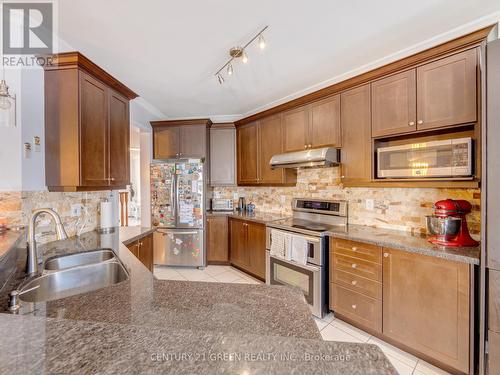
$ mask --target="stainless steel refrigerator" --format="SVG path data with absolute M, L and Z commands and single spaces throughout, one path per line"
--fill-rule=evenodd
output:
M 201 160 L 190 159 L 183 161 L 157 161 L 151 164 L 151 205 L 152 225 L 156 227 L 154 243 L 154 264 L 165 265 L 195 267 L 205 267 L 204 240 L 204 210 L 205 188 L 204 165 Z

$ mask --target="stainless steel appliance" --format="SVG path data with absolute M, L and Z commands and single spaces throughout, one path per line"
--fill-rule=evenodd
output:
M 233 211 L 234 209 L 234 203 L 232 199 L 215 198 L 211 198 L 211 210 L 214 211 Z
M 455 139 L 441 140 L 384 147 L 377 148 L 377 178 L 414 178 L 437 177 L 471 177 L 473 172 L 472 142 L 472 138 Z
M 310 305 L 312 313 L 319 318 L 323 317 L 328 307 L 328 241 L 327 232 L 347 232 L 347 201 L 321 200 L 305 199 L 294 199 L 292 203 L 293 214 L 292 218 L 269 222 L 266 229 L 266 283 L 272 285 L 286 285 L 298 287 L 303 291 L 306 300 Z M 299 236 L 307 241 L 307 261 L 305 265 L 270 255 L 273 230 L 281 231 L 289 235 Z
M 310 167 L 329 166 L 338 165 L 340 162 L 340 150 L 332 147 L 328 147 L 324 148 L 312 149 L 302 151 L 285 153 L 284 154 L 274 155 L 270 160 L 270 164 L 271 168 L 299 168 Z
M 152 225 L 158 228 L 155 233 L 154 244 L 154 263 L 162 265 L 205 267 L 204 236 L 204 219 L 205 181 L 203 161 L 196 159 L 190 159 L 182 161 L 158 161 L 151 164 L 151 205 Z

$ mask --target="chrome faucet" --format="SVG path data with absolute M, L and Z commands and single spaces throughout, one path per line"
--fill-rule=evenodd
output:
M 38 260 L 36 246 L 35 234 L 35 230 L 36 220 L 40 214 L 44 213 L 50 215 L 55 222 L 55 226 L 57 238 L 59 240 L 67 239 L 68 237 L 66 232 L 62 224 L 60 216 L 53 210 L 49 208 L 44 208 L 33 211 L 29 223 L 28 231 L 27 250 L 27 273 L 31 275 L 38 272 Z

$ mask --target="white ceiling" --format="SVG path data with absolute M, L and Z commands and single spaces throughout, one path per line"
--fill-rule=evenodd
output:
M 495 19 L 499 21 L 500 2 L 496 0 L 424 0 L 412 1 L 390 0 L 367 1 L 357 0 L 255 0 L 251 1 L 225 0 L 148 0 L 64 0 L 59 2 L 59 31 L 60 37 L 123 82 L 169 118 L 178 118 L 233 115 L 239 117 L 253 113 L 303 93 L 326 85 L 425 47 L 421 43 L 437 36 L 443 39 L 454 37 Z M 262 53 L 255 44 L 249 50 L 249 63 L 244 65 L 240 62 L 235 64 L 235 75 L 226 79 L 224 86 L 219 85 L 213 75 L 225 61 L 229 47 L 243 44 L 264 25 L 270 25 L 265 36 L 269 46 Z M 444 41 L 437 38 L 430 44 Z

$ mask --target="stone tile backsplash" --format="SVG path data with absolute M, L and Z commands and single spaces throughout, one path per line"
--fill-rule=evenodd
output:
M 480 233 L 480 189 L 392 188 L 343 188 L 340 181 L 339 168 L 317 168 L 313 169 L 299 169 L 297 185 L 293 187 L 214 187 L 211 194 L 215 197 L 228 198 L 234 198 L 234 195 L 246 197 L 247 202 L 254 202 L 257 210 L 291 214 L 291 203 L 293 198 L 300 197 L 346 200 L 350 203 L 348 213 L 350 223 L 385 228 L 425 233 L 426 229 L 425 216 L 433 213 L 433 202 L 447 198 L 468 200 L 473 206 L 473 212 L 467 217 L 470 230 L 474 237 L 478 238 Z M 374 210 L 366 209 L 366 199 L 374 199 Z
M 52 208 L 60 215 L 66 230 L 69 236 L 75 235 L 83 223 L 83 217 L 85 216 L 85 226 L 82 232 L 93 230 L 98 226 L 99 220 L 98 206 L 101 201 L 109 196 L 109 192 L 59 192 L 37 191 L 26 191 L 22 192 L 0 192 L 0 217 L 6 217 L 9 227 L 26 226 L 30 217 L 32 211 L 39 208 Z M 54 235 L 50 233 L 54 231 L 52 223 L 48 217 L 41 216 L 39 226 L 38 233 L 48 233 L 40 237 L 40 242 L 47 242 L 54 239 Z M 87 213 L 80 218 L 71 216 L 71 205 L 81 203 Z

